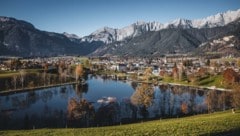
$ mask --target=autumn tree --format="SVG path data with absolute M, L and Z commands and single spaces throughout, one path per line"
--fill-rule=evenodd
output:
M 183 114 L 187 114 L 188 112 L 188 107 L 187 103 L 183 102 L 181 105 L 181 110 Z
M 84 72 L 83 66 L 80 64 L 78 66 L 77 64 L 75 71 L 76 81 L 80 81 L 78 80 L 83 76 Z
M 165 70 L 161 70 L 159 73 L 160 78 L 161 77 L 165 77 L 165 76 L 167 72 Z
M 133 104 L 137 106 L 143 106 L 148 107 L 152 104 L 153 94 L 154 96 L 154 91 L 152 87 L 150 85 L 146 84 L 143 84 L 139 86 L 139 88 L 138 86 L 136 90 L 131 97 L 131 100 L 132 104 Z
M 173 79 L 176 81 L 178 78 L 178 74 L 179 70 L 176 65 L 175 65 L 172 70 Z
M 132 80 L 138 80 L 138 74 L 136 73 L 134 73 L 130 75 Z
M 149 67 L 144 71 L 144 78 L 147 82 L 149 79 L 149 78 L 152 74 L 152 69 L 153 68 Z
M 207 69 L 206 68 L 202 68 L 202 67 L 198 70 L 197 75 L 200 75 L 198 76 L 203 77 L 207 75 Z
M 239 81 L 239 76 L 237 72 L 236 72 L 231 68 L 227 68 L 223 73 L 224 83 L 228 84 L 226 85 L 230 85 L 234 84 L 234 83 Z
M 64 73 L 65 68 L 66 70 L 66 65 L 64 61 L 60 61 L 58 65 L 58 68 L 59 78 L 61 82 L 62 83 L 65 77 L 63 76 L 65 76 Z
M 192 83 L 190 84 L 195 84 L 193 85 L 198 84 L 199 79 L 196 75 L 192 74 L 190 75 L 188 75 L 188 80 Z

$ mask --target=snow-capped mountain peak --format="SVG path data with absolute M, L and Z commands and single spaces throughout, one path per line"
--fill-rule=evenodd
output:
M 82 41 L 86 41 L 90 42 L 97 41 L 101 41 L 107 44 L 112 42 L 115 41 L 116 41 L 116 29 L 108 27 L 105 27 L 101 28 L 95 31 L 88 36 L 82 38 Z
M 80 37 L 75 34 L 70 34 L 66 32 L 63 32 L 63 36 L 64 35 L 69 38 L 78 39 L 80 39 Z
M 215 15 L 210 16 L 202 19 L 197 19 L 192 21 L 193 27 L 195 28 L 199 28 L 210 27 L 210 28 L 219 26 L 223 26 L 236 20 L 239 18 L 240 18 L 240 9 L 239 9 L 235 11 L 228 11 L 223 13 L 219 13 Z
M 6 22 L 10 20 L 10 18 L 8 17 L 1 17 L 0 15 L 0 22 Z
M 134 23 L 134 25 L 138 26 L 146 24 L 146 22 L 144 21 L 136 21 L 138 22 Z
M 191 28 L 192 26 L 192 21 L 190 20 L 179 18 L 169 23 L 167 23 L 165 24 L 165 28 L 185 28 L 186 29 L 187 28 Z
M 115 29 L 114 28 L 106 27 L 107 26 L 103 27 L 97 30 L 90 34 L 92 35 L 96 35 L 100 33 L 106 33 L 104 32 L 108 33 L 111 33 L 112 35 L 115 31 Z
M 134 37 L 146 32 L 151 31 L 158 31 L 163 29 L 172 28 L 180 28 L 184 29 L 195 28 L 210 28 L 214 27 L 227 25 L 227 24 L 232 22 L 240 18 L 240 9 L 239 9 L 235 11 L 228 11 L 223 13 L 219 13 L 202 19 L 189 20 L 180 18 L 175 20 L 168 23 L 162 24 L 159 22 L 150 22 L 138 21 L 128 26 L 124 27 L 120 29 L 116 29 L 107 27 L 103 27 L 103 28 L 97 30 L 90 35 L 83 38 L 84 39 L 81 40 L 90 42 L 95 41 L 101 41 L 105 43 L 111 43 L 115 41 L 121 41 L 129 37 Z

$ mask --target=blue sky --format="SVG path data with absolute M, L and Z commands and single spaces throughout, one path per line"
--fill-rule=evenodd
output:
M 64 32 L 73 33 L 81 36 L 85 36 L 102 27 L 106 26 L 116 28 L 121 28 L 137 21 L 144 21 L 148 22 L 153 21 L 164 23 L 171 21 L 178 18 L 193 19 L 197 19 L 205 17 L 229 10 L 235 10 L 240 8 L 240 0 L 0 0 L 0 16 L 5 16 L 12 17 L 30 22 L 37 28 L 43 30 L 61 33 Z

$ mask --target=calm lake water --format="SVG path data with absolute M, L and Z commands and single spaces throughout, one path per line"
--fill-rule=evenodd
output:
M 193 114 L 206 112 L 207 106 L 205 101 L 206 91 L 199 90 L 186 87 L 152 86 L 154 90 L 153 104 L 149 107 L 145 109 L 137 107 L 131 104 L 130 98 L 134 92 L 137 85 L 136 83 L 126 82 L 109 79 L 104 79 L 99 76 L 89 76 L 87 80 L 87 86 L 81 87 L 75 85 L 71 85 L 35 90 L 36 91 L 18 93 L 0 96 L 0 129 L 27 129 L 49 127 L 55 128 L 68 127 L 87 127 L 109 125 L 113 125 L 123 123 L 129 123 L 135 121 L 139 121 L 144 118 L 146 119 L 182 116 L 189 113 Z M 85 99 L 88 103 L 92 105 L 94 114 L 88 114 L 84 116 L 79 116 L 76 120 L 68 118 L 69 107 L 68 109 L 69 101 L 74 97 L 77 101 Z M 74 113 L 79 114 L 74 111 Z

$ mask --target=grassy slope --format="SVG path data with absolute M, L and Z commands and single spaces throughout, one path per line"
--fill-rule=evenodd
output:
M 108 127 L 92 128 L 58 129 L 47 129 L 27 130 L 23 130 L 19 131 L 15 130 L 5 131 L 0 131 L 0 135 L 9 136 L 18 136 L 22 135 L 27 136 L 37 135 L 42 136 L 42 135 L 47 136 L 47 135 L 56 136 L 62 135 L 75 136 L 79 135 L 84 136 L 93 136 L 104 135 L 109 136 L 113 135 L 122 136 L 131 136 L 146 135 L 157 136 L 162 135 L 166 136 L 173 135 L 216 135 L 223 134 L 240 135 L 240 110 L 233 114 L 232 115 L 231 111 L 219 112 L 211 114 L 199 115 L 189 117 L 174 119 L 168 119 L 152 121 L 141 123 L 125 125 Z

